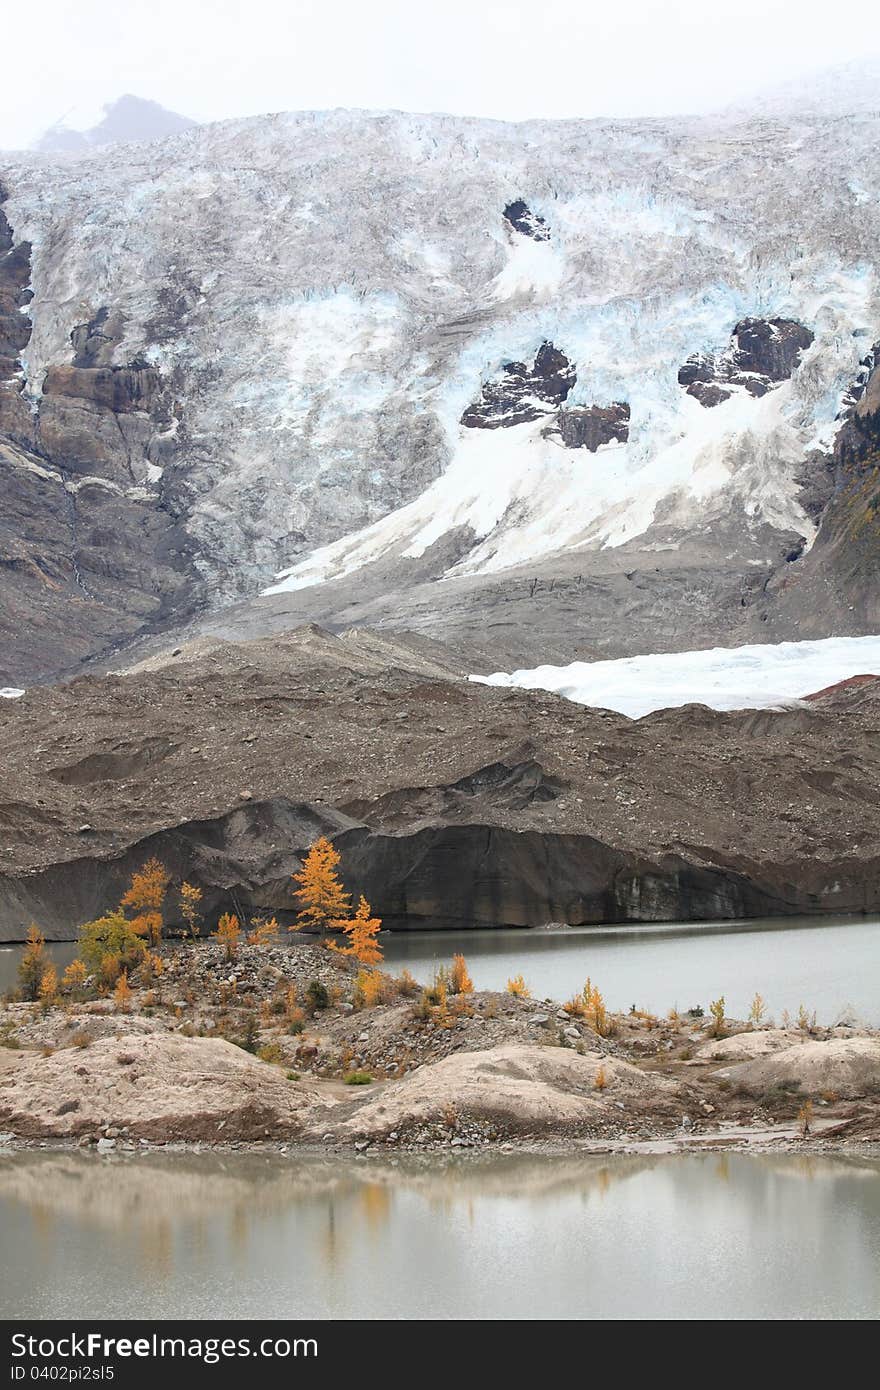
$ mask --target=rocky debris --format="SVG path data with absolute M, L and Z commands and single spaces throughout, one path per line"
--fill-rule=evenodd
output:
M 442 926 L 697 919 L 877 909 L 880 841 L 865 808 L 876 805 L 879 703 L 876 685 L 848 687 L 796 710 L 722 713 L 695 706 L 655 713 L 635 722 L 542 692 L 485 686 L 440 673 L 438 647 L 306 630 L 273 642 L 199 647 L 133 674 L 86 678 L 0 703 L 0 916 L 7 939 L 21 939 L 32 919 L 62 938 L 119 898 L 133 869 L 156 853 L 178 881 L 188 878 L 203 888 L 208 922 L 236 902 L 243 912 L 290 912 L 290 878 L 318 833 L 335 836 L 346 879 L 363 891 L 389 925 L 423 920 Z
M 516 361 L 504 363 L 499 376 L 484 383 L 480 400 L 469 406 L 461 416 L 461 424 L 467 427 L 492 429 L 512 426 L 536 420 L 555 411 L 567 397 L 576 381 L 576 369 L 566 356 L 546 340 L 538 349 L 532 366 Z
M 630 407 L 627 402 L 615 402 L 608 406 L 591 405 L 571 407 L 559 410 L 554 423 L 543 432 L 549 437 L 558 437 L 567 448 L 586 448 L 593 453 L 606 444 L 627 442 L 629 435 Z
M 696 354 L 687 359 L 678 372 L 678 382 L 705 407 L 710 408 L 730 398 L 735 388 L 743 388 L 751 395 L 760 397 L 790 378 L 799 364 L 802 353 L 813 343 L 814 333 L 794 320 L 747 318 L 735 325 L 728 349 L 718 354 Z
M 513 230 L 535 241 L 540 242 L 550 240 L 550 232 L 545 220 L 538 214 L 533 212 L 523 200 L 517 199 L 507 205 L 504 210 L 504 219 Z
M 103 1038 L 86 1049 L 73 1047 L 53 1052 L 50 1057 L 22 1054 L 0 1076 L 0 1119 L 20 1137 L 95 1135 L 110 1128 L 124 1129 L 130 1138 L 205 1140 L 260 1139 L 294 1135 L 301 1130 L 304 1113 L 328 1103 L 316 1087 L 289 1081 L 282 1070 L 260 1062 L 226 1040 L 155 1033 L 139 1036 L 136 1047 L 114 1038 Z
M 483 1051 L 457 1053 L 421 1068 L 353 1107 L 342 1107 L 326 1116 L 326 1126 L 336 1141 L 367 1141 L 442 1127 L 453 1140 L 460 1126 L 480 1137 L 516 1134 L 566 1132 L 597 1133 L 610 1124 L 619 1132 L 633 1115 L 649 1109 L 656 1124 L 680 1115 L 684 1087 L 671 1079 L 644 1072 L 619 1059 L 584 1056 L 569 1050 L 537 1045 L 509 1044 Z M 317 1120 L 310 1131 L 317 1136 Z
M 775 1088 L 797 1091 L 804 1096 L 816 1097 L 823 1094 L 854 1098 L 877 1094 L 880 1087 L 880 1039 L 873 1037 L 839 1037 L 821 1041 L 804 1041 L 767 1056 L 742 1062 L 718 1073 L 732 1085 L 754 1094 L 760 1094 Z

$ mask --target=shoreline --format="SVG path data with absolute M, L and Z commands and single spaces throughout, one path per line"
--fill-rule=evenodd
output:
M 432 985 L 358 965 L 336 951 L 298 940 L 296 949 L 272 944 L 241 945 L 231 959 L 215 941 L 198 946 L 164 943 L 122 998 L 91 983 L 43 1002 L 5 1002 L 0 1011 L 0 1139 L 12 1148 L 87 1147 L 108 1154 L 219 1149 L 367 1154 L 518 1151 L 620 1153 L 707 1151 L 717 1149 L 859 1152 L 880 1143 L 880 1030 L 843 1025 L 820 1027 L 805 1009 L 778 1028 L 763 1016 L 757 996 L 752 1024 L 725 1016 L 724 1001 L 661 1018 L 641 1010 L 612 1014 L 591 982 L 565 1003 L 532 997 L 520 976 L 505 990 L 479 990 L 441 966 Z

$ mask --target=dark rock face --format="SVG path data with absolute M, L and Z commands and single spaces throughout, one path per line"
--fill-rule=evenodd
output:
M 835 630 L 876 631 L 880 625 L 880 589 L 876 580 L 880 567 L 880 343 L 863 360 L 846 397 L 833 453 L 815 456 L 805 462 L 799 499 L 818 521 L 818 532 L 810 549 L 791 570 L 777 572 L 765 587 L 767 603 L 759 614 L 764 624 L 785 623 L 793 613 L 804 636 L 824 636 Z
M 131 495 L 96 481 L 83 481 L 47 465 L 44 459 L 0 440 L 0 637 L 0 685 L 29 685 L 45 678 L 47 658 L 55 670 L 71 672 L 96 652 L 113 650 L 121 641 L 200 604 L 201 586 L 193 571 L 194 544 L 174 515 L 141 492 Z
M 803 353 L 813 341 L 814 335 L 804 326 L 793 320 L 746 318 L 735 326 L 728 349 L 721 354 L 695 354 L 684 363 L 678 374 L 678 382 L 707 409 L 730 398 L 735 388 L 742 388 L 759 398 L 792 376 Z
M 202 586 L 194 570 L 194 547 L 170 502 L 170 488 L 144 489 L 152 464 L 169 462 L 162 432 L 173 420 L 168 388 L 157 371 L 141 360 L 117 366 L 112 359 L 123 332 L 121 317 L 106 306 L 71 332 L 73 362 L 49 366 L 36 411 L 25 398 L 21 357 L 32 331 L 26 308 L 30 301 L 31 247 L 18 242 L 3 210 L 4 192 L 0 186 L 0 489 L 0 684 L 25 685 L 75 668 L 83 661 L 200 604 Z
M 602 446 L 613 442 L 626 443 L 629 437 L 630 406 L 625 402 L 614 402 L 608 406 L 595 405 L 562 409 L 558 413 L 556 422 L 545 431 L 546 435 L 558 436 L 566 447 L 571 449 L 584 448 L 594 453 Z
M 576 380 L 575 365 L 550 342 L 544 342 L 538 350 L 532 367 L 520 362 L 504 363 L 501 376 L 483 385 L 481 399 L 468 407 L 461 418 L 461 424 L 471 428 L 502 428 L 536 420 L 554 411 L 566 399 Z
M 539 215 L 531 211 L 526 203 L 519 198 L 507 205 L 504 210 L 504 217 L 509 226 L 519 233 L 536 241 L 549 241 L 551 236 L 545 220 Z
M 22 397 L 23 385 L 20 355 L 29 342 L 32 329 L 31 320 L 25 311 L 33 296 L 29 287 L 31 272 L 31 245 L 27 242 L 14 243 L 14 234 L 2 206 L 8 195 L 0 183 L 0 433 L 8 433 L 17 439 L 27 439 L 31 426 L 30 411 Z

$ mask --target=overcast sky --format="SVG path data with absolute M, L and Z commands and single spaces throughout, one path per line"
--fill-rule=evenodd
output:
M 506 118 L 665 114 L 714 109 L 809 71 L 879 51 L 876 0 L 852 0 L 834 7 L 824 0 L 745 0 L 724 7 L 691 0 L 392 0 L 148 0 L 26 0 L 3 7 L 4 74 L 0 92 L 0 148 L 23 147 L 72 108 L 92 111 L 126 91 L 145 96 L 200 120 L 291 109 L 351 106 L 449 112 Z

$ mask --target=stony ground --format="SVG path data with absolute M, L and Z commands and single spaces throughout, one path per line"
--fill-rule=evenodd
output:
M 104 1150 L 186 1142 L 219 1144 L 279 1141 L 328 1147 L 479 1148 L 503 1143 L 572 1142 L 603 1146 L 656 1141 L 682 1143 L 870 1143 L 880 1140 L 880 1034 L 849 1028 L 753 1027 L 727 1019 L 719 1030 L 704 1018 L 674 1014 L 665 1020 L 638 1013 L 611 1016 L 604 1037 L 569 1005 L 494 992 L 429 994 L 408 977 L 361 971 L 354 962 L 314 943 L 291 948 L 243 946 L 231 962 L 218 944 L 163 947 L 161 974 L 135 991 L 128 1010 L 121 1012 L 111 998 L 64 999 L 48 1006 L 8 1000 L 0 1019 L 0 1126 L 7 1141 L 96 1143 Z
M 805 912 L 873 910 L 880 904 L 880 842 L 876 815 L 880 769 L 880 679 L 837 691 L 794 710 L 718 713 L 699 706 L 656 713 L 636 722 L 546 693 L 487 687 L 467 681 L 434 644 L 359 632 L 339 637 L 310 628 L 270 643 L 200 645 L 126 675 L 84 678 L 0 704 L 0 935 L 19 940 L 33 919 L 51 936 L 64 938 L 120 896 L 133 869 L 157 853 L 178 882 L 185 876 L 203 888 L 206 913 L 290 909 L 290 875 L 317 834 L 332 834 L 343 857 L 343 874 L 389 924 L 430 920 L 437 925 L 538 925 L 550 922 L 709 919 Z

